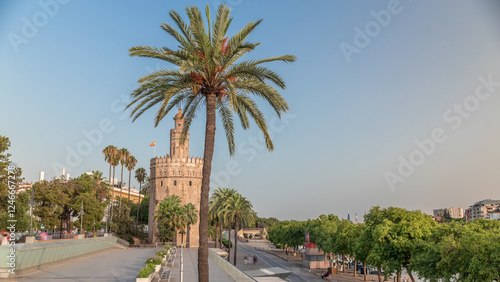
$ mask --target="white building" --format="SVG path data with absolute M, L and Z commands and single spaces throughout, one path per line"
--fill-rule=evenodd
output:
M 470 206 L 469 211 L 469 220 L 473 220 L 481 218 L 486 219 L 490 219 L 490 215 L 498 209 L 500 208 L 500 200 L 495 200 L 487 199 L 475 203 L 474 205 Z
M 433 216 L 444 216 L 445 212 L 448 212 L 451 218 L 463 218 L 465 214 L 464 213 L 464 209 L 460 207 L 452 207 L 450 208 L 434 209 L 433 212 Z

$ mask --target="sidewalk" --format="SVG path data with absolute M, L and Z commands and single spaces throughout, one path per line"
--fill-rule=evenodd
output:
M 183 269 L 183 281 L 187 282 L 194 281 L 198 281 L 198 271 L 197 267 L 198 263 L 197 259 L 198 257 L 198 248 L 184 248 L 183 251 L 184 264 Z M 230 282 L 234 281 L 230 276 L 213 261 L 209 257 L 209 276 L 211 281 Z M 171 274 L 169 282 L 176 282 L 180 281 L 180 265 L 181 249 L 177 247 L 177 250 L 174 261 L 174 265 L 172 268 L 170 263 L 166 267 L 171 270 Z M 157 277 L 152 281 L 158 281 L 160 282 L 167 281 L 167 279 L 159 279 Z

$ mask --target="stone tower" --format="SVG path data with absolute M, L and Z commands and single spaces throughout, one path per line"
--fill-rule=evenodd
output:
M 180 109 L 174 118 L 174 128 L 170 130 L 170 155 L 152 158 L 150 164 L 150 192 L 148 233 L 150 242 L 154 243 L 158 241 L 156 224 L 154 220 L 154 215 L 158 206 L 163 200 L 171 195 L 178 195 L 182 200 L 181 204 L 193 203 L 199 213 L 200 205 L 203 159 L 189 156 L 189 132 L 184 143 L 180 144 L 181 135 L 184 124 L 184 119 Z M 184 237 L 184 242 L 186 247 L 199 247 L 199 224 L 197 223 L 189 227 Z M 180 246 L 181 238 L 181 234 L 176 234 L 176 241 Z

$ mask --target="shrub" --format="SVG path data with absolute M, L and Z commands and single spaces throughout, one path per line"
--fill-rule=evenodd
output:
M 228 247 L 229 243 L 229 241 L 228 240 L 223 238 L 222 241 L 225 247 Z M 232 248 L 232 241 L 229 247 L 230 248 Z
M 142 268 L 139 272 L 137 276 L 137 278 L 148 278 L 153 272 L 154 274 L 155 268 L 153 264 L 147 264 L 145 268 Z
M 161 257 L 164 258 L 166 256 L 167 252 L 165 251 L 158 251 L 156 254 L 156 255 Z
M 146 260 L 146 264 L 160 265 L 162 262 L 162 258 L 158 256 L 155 256 L 151 257 Z

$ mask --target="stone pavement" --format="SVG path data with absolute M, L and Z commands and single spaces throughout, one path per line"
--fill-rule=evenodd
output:
M 46 281 L 71 282 L 76 281 L 80 282 L 101 281 L 135 281 L 137 275 L 140 269 L 145 266 L 145 260 L 156 253 L 157 249 L 153 248 L 130 248 L 126 249 L 116 248 L 106 250 L 67 260 L 46 266 L 41 269 L 17 275 L 14 279 L 6 279 L 1 281 Z
M 193 282 L 198 281 L 198 271 L 197 267 L 198 249 L 196 248 L 183 248 L 183 259 L 184 263 L 183 270 L 183 281 L 188 282 Z M 209 273 L 210 281 L 225 282 L 234 281 L 231 277 L 212 260 L 209 257 Z M 181 249 L 177 248 L 174 261 L 174 267 L 171 267 L 171 264 L 167 264 L 167 268 L 171 270 L 171 277 L 169 282 L 175 282 L 180 281 L 180 265 Z M 168 281 L 165 279 L 157 279 L 157 278 L 153 281 Z

